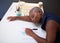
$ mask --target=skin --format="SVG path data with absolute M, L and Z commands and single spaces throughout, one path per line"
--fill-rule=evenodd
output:
M 54 43 L 56 38 L 56 33 L 59 29 L 59 25 L 60 26 L 57 22 L 53 20 L 49 20 L 46 24 L 45 28 L 46 26 L 46 39 L 40 37 L 33 32 L 30 28 L 26 28 L 25 33 L 26 31 L 26 34 L 32 37 L 39 43 Z M 40 8 L 36 7 L 35 7 L 31 9 L 29 13 L 29 16 L 11 16 L 7 18 L 7 19 L 11 21 L 18 20 L 22 20 L 35 23 L 36 24 L 38 24 L 43 18 L 43 13 Z

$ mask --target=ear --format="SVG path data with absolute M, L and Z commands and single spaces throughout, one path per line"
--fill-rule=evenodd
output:
M 40 15 L 43 15 L 43 12 L 39 12 Z

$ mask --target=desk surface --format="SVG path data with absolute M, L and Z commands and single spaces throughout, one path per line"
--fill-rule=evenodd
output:
M 3 18 L 0 23 L 0 43 L 37 43 L 33 38 L 27 35 L 26 36 L 25 30 L 26 26 L 28 28 L 32 28 L 30 29 L 34 28 L 38 28 L 39 29 L 32 32 L 34 32 L 39 36 L 43 38 L 46 38 L 46 32 L 41 29 L 41 25 L 37 26 L 30 22 L 23 21 L 19 20 L 9 22 L 7 19 L 8 16 L 16 16 L 15 9 L 16 11 L 15 7 L 16 8 L 17 3 L 13 2 L 9 9 L 8 10 Z

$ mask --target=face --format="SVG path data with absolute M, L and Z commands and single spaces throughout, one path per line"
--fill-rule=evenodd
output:
M 35 24 L 39 23 L 40 19 L 41 21 L 42 16 L 42 12 L 34 10 L 33 11 L 29 13 L 30 19 L 31 17 L 32 22 L 37 23 Z

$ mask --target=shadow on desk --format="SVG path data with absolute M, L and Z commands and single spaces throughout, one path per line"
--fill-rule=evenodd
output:
M 1 17 L 0 20 L 1 22 Z

